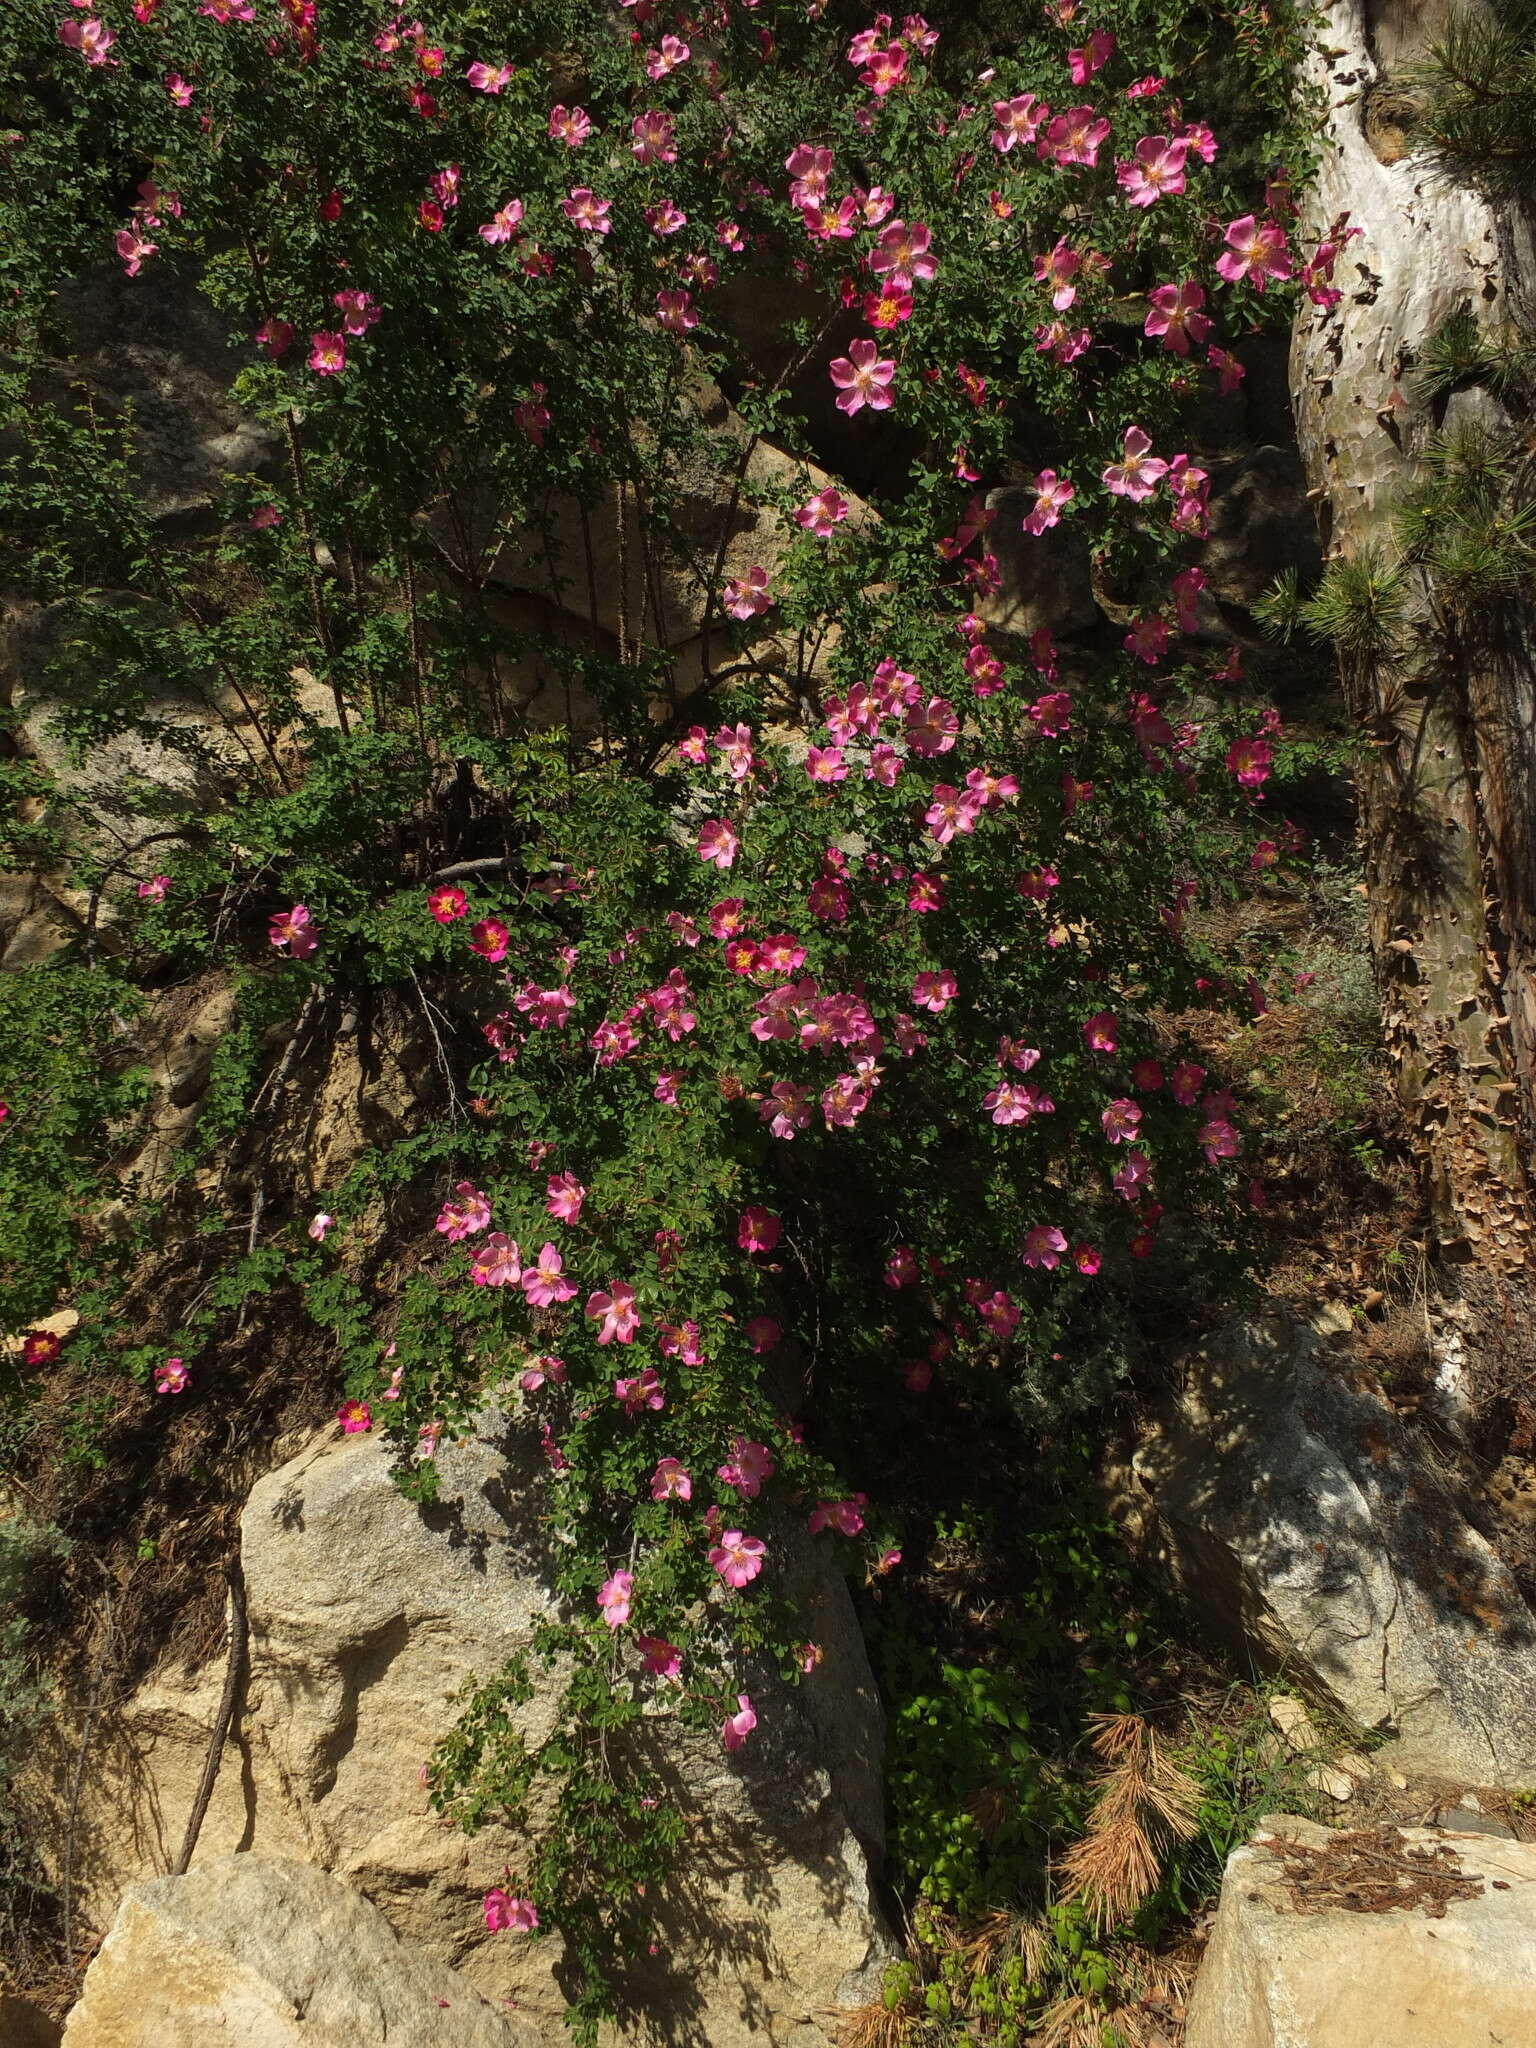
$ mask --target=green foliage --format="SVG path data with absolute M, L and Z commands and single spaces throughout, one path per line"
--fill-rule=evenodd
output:
M 1448 176 L 1483 189 L 1495 203 L 1520 202 L 1536 188 L 1536 7 L 1528 0 L 1495 0 L 1487 7 L 1457 7 L 1416 79 L 1420 102 L 1419 141 Z
M 1367 664 L 1391 657 L 1409 614 L 1409 593 L 1403 569 L 1380 544 L 1367 544 L 1351 557 L 1337 556 L 1328 565 L 1315 593 L 1303 600 L 1295 570 L 1286 570 L 1256 611 L 1262 622 L 1286 639 L 1299 627 L 1317 640 L 1331 644 L 1350 663 Z
M 0 1126 L 0 1269 L 7 1283 L 0 1301 L 0 1329 L 17 1330 L 50 1311 L 76 1263 L 82 1215 L 112 1190 L 111 1151 L 130 1142 L 149 1093 L 149 1078 L 133 1055 L 132 1023 L 143 1007 L 140 993 L 105 966 L 59 960 L 0 976 L 0 1099 L 8 1110 Z
M 0 339 L 11 433 L 0 461 L 5 576 L 28 603 L 38 671 L 10 722 L 23 757 L 4 765 L 9 859 L 41 860 L 92 906 L 87 932 L 54 963 L 0 983 L 0 1259 L 6 1328 L 73 1301 L 71 1455 L 92 1456 L 117 1389 L 182 1356 L 190 1387 L 155 1398 L 156 1428 L 220 1396 L 221 1347 L 247 1320 L 299 1302 L 351 1422 L 388 1427 L 411 1495 L 434 1498 L 437 1448 L 493 1398 L 544 1452 L 558 1617 L 538 1645 L 561 1696 L 549 1733 L 525 1743 L 526 1670 L 487 1676 L 435 1760 L 434 1798 L 470 1828 L 528 1811 L 540 1824 L 516 1875 L 571 1956 L 578 2038 L 612 2009 L 684 1821 L 655 1787 L 649 1730 L 672 1719 L 721 1741 L 750 1672 L 814 1673 L 777 1533 L 802 1515 L 844 1568 L 886 1567 L 896 1538 L 880 1447 L 898 1399 L 942 1402 L 998 1442 L 1068 1425 L 1127 1368 L 1142 1277 L 1240 1269 L 1237 1105 L 1167 1020 L 1234 995 L 1243 975 L 1184 929 L 1193 900 L 1229 901 L 1291 832 L 1266 810 L 1278 720 L 1230 691 L 1231 662 L 1180 629 L 1169 579 L 1199 565 L 1204 473 L 1179 456 L 1177 489 L 1115 483 L 1134 429 L 1174 456 L 1216 360 L 1161 340 L 1148 294 L 1195 284 L 1228 343 L 1288 310 L 1283 284 L 1217 271 L 1211 226 L 1278 208 L 1304 170 L 1292 9 L 1109 0 L 1094 16 L 1121 44 L 1091 91 L 1106 129 L 1089 151 L 993 144 L 997 103 L 1069 99 L 1060 24 L 964 11 L 933 52 L 909 22 L 892 91 L 871 94 L 844 42 L 863 25 L 789 5 L 716 12 L 670 71 L 591 0 L 487 0 L 417 32 L 350 0 L 233 15 L 170 0 L 98 51 L 45 0 L 12 0 L 0 21 L 9 134 L 0 204 Z M 969 1911 L 1023 1886 L 1062 1816 L 1037 1744 L 1046 1675 L 1059 1676 L 1058 1723 L 1119 1697 L 1127 1626 L 1091 1518 L 1043 1530 L 1009 1622 L 1012 1675 L 893 1641 L 902 1864 L 914 1889 Z M 128 323 L 149 303 L 225 329 L 241 430 L 206 507 L 160 516 L 153 435 L 82 363 L 78 278 L 110 261 Z M 985 624 L 1006 571 L 997 487 L 1040 488 L 1047 469 L 1074 482 L 1060 534 L 1139 620 L 1068 651 Z M 349 1039 L 365 1075 L 391 1028 L 424 1048 L 420 1115 L 313 1190 L 274 1136 Z M 145 996 L 207 978 L 235 996 L 194 1131 L 166 1168 L 128 1167 L 148 1089 L 131 1036 Z M 1132 208 L 1115 167 L 1181 119 L 1220 124 L 1212 160 L 1197 129 L 1173 190 Z M 891 366 L 892 408 L 833 409 L 866 338 Z M 149 1248 L 173 1280 L 147 1329 L 121 1278 Z M 981 1851 L 969 1805 L 1001 1768 L 1012 1809 Z M 835 467 L 863 498 L 816 533 L 812 496 Z M 1059 1938 L 1096 1996 L 1097 1952 L 1067 1908 Z M 790 192 L 789 163 L 830 182 L 831 223 Z M 1059 240 L 1079 256 L 1070 309 L 1042 270 Z M 555 102 L 584 108 L 591 138 L 551 136 Z M 740 1537 L 767 1543 L 765 1568 L 728 1581 Z M 914 225 L 909 294 L 892 280 L 901 220 Z M 1362 602 L 1389 616 L 1385 571 Z

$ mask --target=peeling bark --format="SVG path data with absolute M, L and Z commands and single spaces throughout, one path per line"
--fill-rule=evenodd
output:
M 1530 1359 L 1532 1168 L 1536 1107 L 1536 706 L 1530 608 L 1522 602 L 1480 621 L 1449 626 L 1424 583 L 1413 594 L 1421 655 L 1409 673 L 1388 663 L 1344 663 L 1345 693 L 1370 742 L 1359 785 L 1373 955 L 1399 1094 L 1421 1137 L 1434 1228 L 1443 1254 L 1468 1263 L 1521 1330 L 1514 1352 Z M 1442 421 L 1414 391 L 1413 370 L 1427 340 L 1458 312 L 1499 327 L 1524 303 L 1536 274 L 1523 228 L 1417 161 L 1381 110 L 1403 102 L 1384 64 L 1417 56 L 1444 16 L 1403 0 L 1332 0 L 1317 30 L 1307 81 L 1325 101 L 1320 171 L 1301 230 L 1312 241 L 1344 210 L 1361 233 L 1339 259 L 1340 306 L 1301 308 L 1292 343 L 1291 378 L 1299 441 L 1330 556 L 1391 543 L 1392 510 L 1415 473 L 1416 457 Z

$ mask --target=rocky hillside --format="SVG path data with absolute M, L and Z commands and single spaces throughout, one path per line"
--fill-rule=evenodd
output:
M 1528 2005 L 1536 1742 L 1536 1376 L 1529 1257 L 1536 1106 L 1530 279 L 1536 58 L 1529 9 L 1060 0 L 868 19 L 841 5 L 492 0 L 421 22 L 342 0 L 14 0 L 0 21 L 0 605 L 0 2048 L 617 2043 L 796 2048 L 1454 2048 L 1516 2035 Z

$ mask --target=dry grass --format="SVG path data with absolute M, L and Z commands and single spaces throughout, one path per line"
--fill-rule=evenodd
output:
M 919 2010 L 914 2001 L 903 1999 L 893 2010 L 881 1999 L 875 1999 L 836 2015 L 838 2048 L 906 2048 Z
M 1097 1729 L 1093 1745 L 1103 1764 L 1095 1779 L 1095 1803 L 1084 1834 L 1064 1857 L 1065 1896 L 1081 1898 L 1101 1932 L 1127 1919 L 1154 1889 L 1161 1875 L 1163 1857 L 1173 1841 L 1189 1839 L 1195 1831 L 1195 1814 L 1199 1793 L 1194 1781 L 1166 1754 L 1145 1718 L 1131 1714 L 1104 1714 L 1093 1716 Z
M 1117 1972 L 1130 1993 L 1110 2003 L 1074 1994 L 1058 1999 L 1042 2016 L 1039 2026 L 1029 2035 L 1029 2048 L 1103 2048 L 1107 2028 L 1121 2048 L 1175 2048 L 1182 2035 L 1183 2010 L 1192 1982 L 1191 1973 L 1170 1958 L 1128 1946 L 1117 1951 Z

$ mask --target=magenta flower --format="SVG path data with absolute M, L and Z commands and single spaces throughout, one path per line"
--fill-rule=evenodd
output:
M 814 1536 L 829 1528 L 849 1538 L 857 1536 L 864 1528 L 862 1509 L 867 1503 L 865 1494 L 859 1493 L 848 1499 L 833 1501 L 822 1500 L 808 1518 L 808 1530 Z
M 607 1291 L 594 1291 L 589 1297 L 585 1310 L 587 1318 L 602 1320 L 597 1340 L 601 1346 L 616 1341 L 623 1344 L 631 1343 L 641 1320 L 635 1306 L 635 1291 L 626 1283 L 612 1280 Z
M 1054 1270 L 1067 1250 L 1067 1242 L 1062 1232 L 1054 1226 L 1036 1225 L 1027 1233 L 1022 1254 L 1023 1263 L 1028 1267 Z
M 1261 738 L 1244 739 L 1234 742 L 1226 756 L 1226 766 L 1235 776 L 1240 786 L 1258 791 L 1271 773 L 1273 750 L 1268 741 Z
M 317 1212 L 308 1225 L 306 1233 L 310 1240 L 323 1243 L 328 1232 L 334 1225 L 336 1219 L 325 1212 Z
M 1096 167 L 1098 150 L 1110 133 L 1111 124 L 1108 119 L 1098 116 L 1091 106 L 1081 105 L 1072 108 L 1052 120 L 1046 129 L 1040 145 L 1043 153 L 1048 153 L 1060 168 L 1076 162 L 1090 168 Z
M 58 27 L 58 38 L 61 43 L 77 51 L 88 65 L 95 68 L 116 64 L 118 60 L 110 58 L 109 53 L 116 40 L 116 34 L 98 18 L 91 16 L 82 21 L 68 20 Z
M 1085 46 L 1068 50 L 1067 54 L 1070 77 L 1073 85 L 1082 86 L 1106 63 L 1117 47 L 1116 37 L 1108 31 L 1096 30 L 1088 38 Z
M 887 410 L 895 403 L 891 387 L 896 367 L 894 359 L 881 359 L 876 341 L 859 337 L 851 343 L 848 356 L 834 359 L 829 367 L 830 378 L 840 394 L 834 403 L 850 417 L 867 405 L 871 410 Z
M 491 95 L 499 95 L 506 85 L 510 83 L 514 75 L 514 68 L 509 62 L 494 66 L 481 61 L 469 64 L 465 76 L 472 89 Z
M 912 999 L 917 1006 L 938 1015 L 958 996 L 958 984 L 952 972 L 946 969 L 919 972 L 915 977 L 912 988 Z
M 178 72 L 165 75 L 164 84 L 167 93 L 174 105 L 181 109 L 189 108 L 194 95 L 194 89 Z
M 353 336 L 363 336 L 381 317 L 381 310 L 365 290 L 345 290 L 334 295 L 333 302 L 342 313 L 344 331 Z
M 1050 108 L 1032 95 L 1023 95 L 1006 102 L 1000 101 L 993 104 L 994 125 L 989 138 L 994 149 L 1006 155 L 1018 144 L 1028 145 L 1034 141 L 1041 122 L 1049 118 Z
M 490 245 L 504 244 L 513 238 L 522 220 L 524 212 L 523 201 L 513 198 L 496 211 L 491 222 L 482 225 L 478 230 L 478 235 Z
M 1123 641 L 1124 649 L 1149 666 L 1156 666 L 1166 652 L 1169 637 L 1166 622 L 1156 617 L 1135 620 Z
M 1069 365 L 1086 352 L 1091 344 L 1091 331 L 1086 328 L 1071 330 L 1062 319 L 1057 318 L 1032 330 L 1037 352 L 1049 354 L 1054 361 L 1064 366 Z
M 752 1253 L 772 1251 L 782 1238 L 782 1225 L 780 1220 L 761 1205 L 750 1205 L 741 1214 L 738 1224 L 738 1243 L 741 1248 Z
M 647 1674 L 674 1681 L 680 1675 L 681 1653 L 677 1647 L 662 1638 L 640 1634 L 635 1637 L 635 1647 L 641 1652 L 643 1669 Z
M 739 1435 L 735 1438 L 729 1459 L 717 1468 L 717 1477 L 747 1498 L 756 1499 L 763 1483 L 776 1472 L 776 1463 L 769 1448 L 760 1442 L 747 1440 Z
M 634 1575 L 625 1569 L 613 1573 L 603 1584 L 596 1597 L 596 1603 L 600 1609 L 605 1626 L 614 1631 L 630 1620 Z
M 569 220 L 583 233 L 606 235 L 610 232 L 611 224 L 607 218 L 611 203 L 598 198 L 589 188 L 573 188 L 566 199 L 559 202 L 561 209 Z
M 1088 1050 L 1111 1053 L 1118 1048 L 1118 1030 L 1117 1021 L 1113 1014 L 1107 1011 L 1100 1011 L 1086 1020 L 1082 1027 L 1084 1037 Z
M 733 727 L 722 725 L 712 737 L 712 743 L 722 755 L 733 781 L 740 782 L 745 780 L 756 764 L 752 731 L 745 723 L 739 723 Z
M 791 152 L 784 165 L 792 179 L 792 193 L 797 199 L 801 192 L 808 196 L 818 196 L 826 191 L 833 166 L 833 152 L 828 148 L 799 143 Z
M 1140 502 L 1150 497 L 1168 470 L 1167 462 L 1148 454 L 1152 443 L 1143 430 L 1133 424 L 1124 435 L 1122 461 L 1105 467 L 1102 479 L 1110 493 Z
M 1131 207 L 1148 208 L 1161 196 L 1181 194 L 1185 189 L 1185 166 L 1189 145 L 1187 141 L 1159 134 L 1142 138 L 1136 145 L 1132 160 L 1118 160 L 1116 167 L 1117 180 Z
M 442 924 L 452 923 L 467 913 L 467 898 L 463 890 L 453 885 L 444 884 L 428 892 L 428 909 L 434 920 Z
M 734 1753 L 742 1748 L 757 1724 L 757 1717 L 748 1695 L 740 1694 L 738 1698 L 738 1712 L 725 1718 L 722 1725 L 722 1743 L 727 1752 Z
M 645 217 L 651 232 L 659 237 L 666 237 L 675 234 L 687 223 L 688 215 L 669 201 L 664 202 L 645 208 Z
M 1052 307 L 1058 312 L 1064 312 L 1075 302 L 1076 286 L 1073 281 L 1083 264 L 1083 257 L 1071 248 L 1063 236 L 1049 253 L 1035 258 L 1034 274 L 1037 281 L 1052 286 Z
M 508 1931 L 530 1933 L 539 1927 L 539 1915 L 532 1901 L 525 1898 L 510 1896 L 504 1889 L 497 1888 L 486 1892 L 483 1903 L 485 1925 L 491 1931 Z
M 1187 634 L 1194 632 L 1198 623 L 1197 612 L 1199 594 L 1207 582 L 1206 572 L 1196 565 L 1182 571 L 1173 578 L 1171 586 L 1176 608 L 1176 622 L 1181 632 Z
M 1004 1079 L 984 1097 L 984 1106 L 991 1111 L 994 1124 L 1002 1127 L 1027 1123 L 1035 1114 L 1046 1114 L 1054 1111 L 1054 1102 L 1033 1083 L 1017 1083 Z
M 470 1182 L 462 1181 L 454 1185 L 453 1198 L 445 1202 L 436 1222 L 435 1229 L 445 1235 L 450 1243 L 455 1243 L 487 1226 L 491 1222 L 492 1209 L 487 1197 Z
M 579 1219 L 587 1190 L 571 1173 L 565 1172 L 551 1177 L 547 1184 L 547 1213 L 563 1222 L 574 1223 Z
M 1038 473 L 1030 482 L 1036 493 L 1035 505 L 1022 521 L 1022 530 L 1037 537 L 1059 523 L 1061 513 L 1075 496 L 1075 488 L 1071 482 L 1049 468 Z
M 1101 1112 L 1101 1123 L 1106 1137 L 1111 1144 L 1117 1145 L 1135 1138 L 1143 1116 L 1140 1106 L 1128 1098 L 1116 1098 Z
M 658 324 L 666 331 L 681 335 L 698 325 L 698 316 L 693 307 L 690 293 L 682 289 L 664 289 L 657 292 L 656 303 Z
M 1212 344 L 1207 351 L 1207 362 L 1218 375 L 1218 391 L 1220 395 L 1229 395 L 1237 390 L 1246 374 L 1245 366 L 1226 350 Z
M 692 1488 L 691 1475 L 676 1457 L 664 1457 L 657 1464 L 651 1478 L 651 1498 L 656 1501 L 675 1499 L 686 1501 L 691 1498 Z
M 275 948 L 288 950 L 292 957 L 299 959 L 308 958 L 317 950 L 318 942 L 311 914 L 304 904 L 295 904 L 287 911 L 273 916 L 269 922 L 269 943 Z
M 658 81 L 687 61 L 691 54 L 689 46 L 670 33 L 662 37 L 659 49 L 647 53 L 645 68 L 648 76 L 653 81 Z
M 180 1357 L 171 1357 L 157 1367 L 155 1373 L 155 1390 L 158 1395 L 175 1394 L 182 1392 L 188 1383 L 188 1371 Z
M 1138 1149 L 1131 1149 L 1123 1164 L 1112 1177 L 1112 1184 L 1118 1194 L 1127 1201 L 1135 1201 L 1142 1186 L 1147 1182 L 1150 1172 L 1150 1162 L 1145 1154 Z
M 1003 1340 L 1010 1337 L 1017 1328 L 1021 1318 L 1021 1311 L 1005 1291 L 996 1290 L 992 1295 L 976 1301 L 977 1311 L 993 1336 Z
M 1252 214 L 1231 222 L 1224 233 L 1228 252 L 1217 259 L 1216 268 L 1219 275 L 1233 285 L 1247 279 L 1262 293 L 1271 277 L 1281 279 L 1288 277 L 1292 270 L 1284 229 L 1274 224 L 1258 225 Z
M 567 1368 L 564 1361 L 557 1356 L 545 1354 L 535 1358 L 519 1376 L 518 1385 L 526 1392 L 535 1392 L 548 1380 L 556 1384 L 563 1384 L 567 1377 Z
M 491 1233 L 475 1251 L 471 1265 L 471 1279 L 474 1285 L 496 1288 L 518 1284 L 522 1275 L 520 1246 L 504 1232 Z
M 810 746 L 807 751 L 805 765 L 808 778 L 814 783 L 826 785 L 842 782 L 846 778 L 847 768 L 841 748 L 834 746 Z
M 933 786 L 929 805 L 924 814 L 925 821 L 939 845 L 948 845 L 956 835 L 968 835 L 973 831 L 985 807 L 971 790 L 958 790 L 955 786 L 941 783 Z
M 674 120 L 666 113 L 652 110 L 637 114 L 631 122 L 631 151 L 638 162 L 644 166 L 675 162 L 678 153 L 673 143 Z
M 115 234 L 114 245 L 118 256 L 122 259 L 126 275 L 136 278 L 145 259 L 157 253 L 158 245 L 143 238 L 136 230 L 122 229 Z
M 1215 1166 L 1220 1159 L 1234 1157 L 1240 1149 L 1240 1140 L 1237 1130 L 1225 1117 L 1213 1117 L 1200 1127 L 1197 1138 L 1208 1164 Z
M 317 331 L 311 335 L 311 351 L 307 366 L 317 374 L 329 376 L 340 373 L 346 366 L 346 341 L 343 333 L 330 331 Z
M 728 822 L 711 818 L 701 827 L 698 839 L 698 853 L 702 862 L 715 865 L 723 871 L 728 869 L 733 865 L 740 843 L 736 833 Z
M 683 1077 L 680 1071 L 662 1070 L 657 1073 L 653 1090 L 654 1099 L 669 1106 L 675 1106 L 678 1100 L 677 1089 Z
M 1162 337 L 1164 348 L 1185 356 L 1189 355 L 1191 342 L 1200 343 L 1209 332 L 1213 322 L 1199 309 L 1205 304 L 1205 292 L 1197 283 L 1188 282 L 1177 286 L 1170 284 L 1154 288 L 1149 295 L 1150 310 L 1143 328 L 1147 338 Z
M 874 49 L 870 54 L 867 65 L 859 74 L 860 82 L 868 87 L 876 98 L 882 98 L 906 79 L 908 59 L 906 50 L 898 43 L 894 42 L 887 47 Z
M 748 569 L 745 578 L 729 580 L 724 587 L 723 605 L 729 615 L 743 622 L 766 611 L 775 601 L 769 591 L 769 571 L 764 567 L 755 565 Z
M 504 958 L 510 945 L 510 933 L 508 927 L 499 920 L 490 918 L 477 922 L 471 929 L 469 942 L 472 949 L 489 962 L 496 963 Z
M 140 900 L 158 903 L 164 900 L 170 885 L 170 877 L 163 875 L 157 875 L 137 885 L 137 894 Z
M 371 1410 L 367 1402 L 356 1398 L 343 1402 L 336 1412 L 336 1418 L 344 1434 L 366 1433 L 372 1426 Z
M 757 1577 L 761 1570 L 766 1552 L 766 1543 L 733 1528 L 722 1533 L 718 1543 L 708 1552 L 708 1561 L 724 1583 L 734 1590 L 740 1590 Z
M 959 720 L 953 706 L 941 697 L 934 696 L 914 703 L 908 709 L 905 724 L 905 736 L 914 753 L 925 758 L 932 758 L 952 749 L 959 734 Z
M 834 527 L 848 517 L 848 503 L 834 487 L 828 486 L 811 497 L 794 515 L 796 523 L 819 538 L 828 538 Z
M 868 259 L 870 270 L 877 275 L 888 277 L 890 283 L 899 289 L 910 290 L 915 281 L 931 281 L 936 276 L 937 260 L 930 252 L 931 232 L 925 223 L 894 220 L 884 229 Z
M 584 143 L 591 131 L 591 121 L 585 110 L 579 107 L 569 109 L 558 103 L 551 111 L 548 122 L 548 133 L 551 140 L 558 140 L 573 148 Z
M 292 344 L 296 331 L 289 322 L 270 317 L 256 330 L 255 340 L 271 360 L 279 360 Z
M 576 1285 L 563 1274 L 563 1261 L 558 1249 L 547 1240 L 542 1247 L 535 1264 L 523 1267 L 521 1284 L 531 1304 L 536 1307 L 547 1307 L 570 1299 L 576 1294 Z

